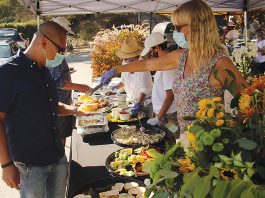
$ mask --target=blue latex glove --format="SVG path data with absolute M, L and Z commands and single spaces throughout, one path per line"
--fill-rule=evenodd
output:
M 141 107 L 140 103 L 135 103 L 132 108 L 132 116 L 135 117 L 137 116 L 138 112 L 139 112 Z
M 112 78 L 117 75 L 117 71 L 115 69 L 111 68 L 111 69 L 107 71 L 103 74 L 101 78 L 101 82 L 100 83 L 104 85 L 109 84 Z

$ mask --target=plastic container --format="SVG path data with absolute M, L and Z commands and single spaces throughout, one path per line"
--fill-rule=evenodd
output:
M 106 116 L 102 114 L 98 115 L 82 116 L 78 116 L 76 120 L 77 133 L 83 135 L 98 133 L 106 132 L 109 130 L 108 123 Z

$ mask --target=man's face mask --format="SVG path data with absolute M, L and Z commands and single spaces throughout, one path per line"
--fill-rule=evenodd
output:
M 51 44 L 49 40 L 48 41 L 49 43 L 52 48 L 56 53 L 55 58 L 51 60 L 47 59 L 47 57 L 44 48 L 43 51 L 44 52 L 46 59 L 46 65 L 44 66 L 51 68 L 57 67 L 57 66 L 61 65 L 62 62 L 64 58 L 64 56 L 56 52 L 56 51 L 52 45 Z

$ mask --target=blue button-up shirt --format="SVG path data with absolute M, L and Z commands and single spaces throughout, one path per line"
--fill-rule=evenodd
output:
M 56 128 L 56 124 L 58 105 L 58 98 L 56 88 L 54 82 L 51 77 L 49 70 L 45 67 L 40 68 L 36 66 L 34 62 L 27 56 L 23 52 L 19 51 L 17 55 L 13 56 L 9 61 L 0 64 L 0 112 L 6 112 L 5 125 L 9 149 L 13 160 L 16 161 L 22 162 L 29 165 L 42 166 L 57 162 L 64 154 L 64 148 L 60 140 L 61 139 Z

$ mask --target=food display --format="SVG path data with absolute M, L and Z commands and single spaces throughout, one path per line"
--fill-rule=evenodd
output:
M 103 178 L 89 183 L 84 186 L 75 193 L 73 197 L 76 198 L 137 198 L 143 198 L 146 190 L 145 185 L 140 181 L 134 178 L 128 177 L 110 177 L 106 178 Z
M 100 198 L 138 198 L 144 198 L 144 194 L 147 188 L 139 186 L 140 185 L 136 182 L 129 182 L 127 183 L 115 183 L 115 185 L 111 186 L 111 190 L 103 192 L 100 192 L 99 195 Z
M 147 174 L 149 173 L 142 172 L 144 162 L 153 159 L 146 153 L 146 149 L 145 147 L 141 147 L 136 149 L 130 148 L 122 149 L 117 151 L 113 153 L 107 158 L 106 162 L 106 166 L 111 173 L 115 175 L 125 176 L 134 177 L 141 177 L 149 175 Z
M 101 114 L 92 114 L 88 116 L 78 116 L 76 120 L 77 133 L 83 135 L 97 133 L 102 132 L 106 132 L 109 130 L 108 126 L 108 122 L 105 115 Z
M 106 120 L 104 115 L 92 115 L 88 116 L 79 116 L 77 119 L 77 127 L 83 127 L 90 126 L 103 125 L 107 124 Z
M 100 98 L 98 99 L 91 96 L 83 95 L 81 95 L 78 99 L 78 105 L 80 105 L 80 109 L 85 112 L 88 113 L 98 113 L 105 112 L 109 110 L 114 106 L 106 100 L 102 98 Z
M 154 144 L 159 142 L 163 140 L 165 136 L 165 132 L 158 128 L 152 127 L 143 132 L 135 126 L 129 126 L 127 127 L 123 127 L 116 130 L 112 133 L 112 138 L 114 142 L 122 145 L 129 146 L 139 146 L 143 145 Z
M 120 123 L 136 122 L 137 121 L 137 117 L 140 113 L 141 115 L 141 119 L 145 117 L 145 114 L 143 112 L 139 112 L 137 115 L 133 115 L 131 112 L 131 109 L 128 109 L 124 110 L 121 108 L 113 108 L 111 111 L 111 113 L 109 113 L 106 115 L 107 119 L 109 122 Z

